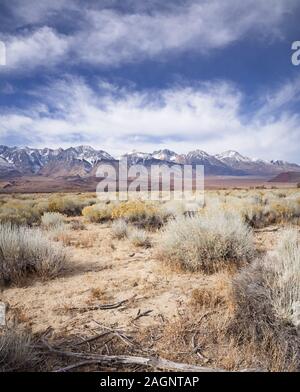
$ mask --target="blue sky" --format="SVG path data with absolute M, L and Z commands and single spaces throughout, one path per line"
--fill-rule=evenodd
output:
M 299 145 L 300 137 L 300 68 L 291 64 L 292 42 L 300 39 L 300 0 L 175 0 L 171 1 L 145 0 L 84 0 L 0 0 L 0 40 L 6 44 L 7 64 L 0 67 L 0 144 L 40 147 L 64 147 L 86 143 L 115 155 L 134 149 L 147 152 L 167 147 L 178 152 L 185 152 L 199 148 L 213 154 L 230 149 L 238 150 L 245 155 L 267 159 L 281 159 L 300 163 Z

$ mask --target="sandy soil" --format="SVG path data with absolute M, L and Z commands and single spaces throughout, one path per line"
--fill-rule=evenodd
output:
M 109 225 L 89 224 L 84 231 L 67 231 L 63 240 L 69 244 L 68 249 L 70 256 L 70 263 L 62 275 L 56 279 L 44 282 L 37 281 L 26 287 L 19 288 L 13 287 L 5 289 L 1 294 L 1 300 L 8 304 L 11 310 L 17 311 L 20 322 L 24 322 L 32 327 L 33 332 L 41 332 L 51 326 L 58 335 L 72 333 L 84 334 L 85 329 L 94 326 L 94 320 L 108 326 L 117 326 L 128 325 L 136 316 L 140 312 L 151 310 L 149 316 L 138 319 L 139 326 L 148 326 L 167 320 L 172 320 L 183 312 L 190 300 L 193 290 L 214 284 L 217 275 L 205 275 L 201 273 L 188 273 L 181 271 L 172 271 L 169 267 L 165 266 L 156 258 L 157 246 L 159 242 L 159 233 L 151 234 L 152 247 L 148 249 L 136 248 L 126 239 L 120 240 L 112 239 L 111 232 Z M 272 247 L 278 234 L 269 227 L 267 232 L 258 230 L 256 234 L 257 246 L 260 252 Z M 110 304 L 124 300 L 129 300 L 126 304 L 116 309 L 102 310 L 89 310 L 90 307 L 95 307 L 100 304 Z
M 209 275 L 201 273 L 190 273 L 164 265 L 157 256 L 160 238 L 159 232 L 149 234 L 153 246 L 147 249 L 134 247 L 128 239 L 119 240 L 113 239 L 110 224 L 85 224 L 85 230 L 66 230 L 59 240 L 65 243 L 70 261 L 61 275 L 53 280 L 43 282 L 31 279 L 29 286 L 4 288 L 0 294 L 0 300 L 8 305 L 8 320 L 14 320 L 21 327 L 30 327 L 34 335 L 42 336 L 48 330 L 47 340 L 52 343 L 82 341 L 110 328 L 124 331 L 133 338 L 134 346 L 116 337 L 111 343 L 111 347 L 103 346 L 103 342 L 93 343 L 93 352 L 102 353 L 123 353 L 127 355 L 158 356 L 172 360 L 197 365 L 223 368 L 229 370 L 243 369 L 251 364 L 243 362 L 244 351 L 232 346 L 230 342 L 218 342 L 218 333 L 230 311 L 226 299 L 234 271 L 222 271 Z M 280 235 L 280 227 L 268 227 L 264 229 L 255 230 L 255 240 L 258 253 L 264 253 L 273 248 Z M 47 363 L 47 370 L 56 369 L 71 363 L 58 358 L 53 361 L 50 357 Z M 199 305 L 198 293 L 212 293 L 212 298 L 207 306 Z M 126 301 L 115 309 L 98 309 L 99 305 L 115 304 L 121 301 Z M 201 351 L 195 351 L 192 346 L 195 336 Z M 85 367 L 85 371 L 100 369 L 96 367 Z M 80 349 L 91 350 L 90 346 L 83 345 Z M 144 316 L 136 319 L 138 315 L 145 312 Z M 254 368 L 260 364 L 253 363 Z
M 70 255 L 70 263 L 63 275 L 53 280 L 44 282 L 36 282 L 27 287 L 19 288 L 9 288 L 2 292 L 1 299 L 13 309 L 19 309 L 22 315 L 21 320 L 32 326 L 33 332 L 40 332 L 50 326 L 60 335 L 71 331 L 75 334 L 81 333 L 95 320 L 106 325 L 124 325 L 133 320 L 139 311 L 143 312 L 149 310 L 153 311 L 148 317 L 140 318 L 139 324 L 144 324 L 148 326 L 154 323 L 160 323 L 162 319 L 172 319 L 178 315 L 189 299 L 193 289 L 209 284 L 212 278 L 201 274 L 180 273 L 168 270 L 160 262 L 155 259 L 155 244 L 159 239 L 159 234 L 152 234 L 151 238 L 154 246 L 148 249 L 135 248 L 128 240 L 116 240 L 111 238 L 110 229 L 105 225 L 93 225 L 89 224 L 86 230 L 78 232 L 74 231 L 66 233 L 67 239 L 72 245 L 68 247 Z M 96 310 L 90 311 L 85 308 L 101 304 L 114 303 L 129 299 L 128 303 L 121 308 L 109 310 Z

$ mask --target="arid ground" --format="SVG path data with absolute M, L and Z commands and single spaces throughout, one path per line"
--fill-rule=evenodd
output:
M 218 261 L 213 258 L 208 248 L 204 249 L 214 268 L 207 268 L 206 261 L 201 259 L 202 267 L 188 265 L 175 253 L 168 257 L 168 251 L 164 247 L 163 241 L 167 241 L 166 232 L 171 221 L 176 221 L 181 213 L 184 220 L 193 219 L 175 203 L 166 210 L 158 223 L 153 217 L 148 221 L 146 216 L 136 219 L 121 208 L 107 216 L 95 216 L 88 210 L 80 212 L 59 206 L 57 202 L 63 198 L 89 200 L 87 209 L 96 207 L 89 201 L 95 197 L 91 194 L 2 196 L 0 218 L 4 225 L 8 225 L 10 212 L 13 225 L 29 224 L 33 236 L 35 230 L 41 230 L 53 245 L 62 244 L 68 258 L 62 268 L 54 277 L 48 278 L 37 276 L 30 272 L 19 281 L 6 281 L 1 288 L 0 300 L 7 305 L 7 327 L 29 332 L 33 359 L 26 370 L 56 370 L 71 365 L 70 370 L 97 370 L 105 368 L 112 370 L 138 370 L 147 368 L 137 361 L 132 365 L 113 362 L 108 365 L 104 362 L 88 359 L 87 355 L 120 356 L 167 359 L 175 362 L 225 370 L 294 370 L 298 367 L 295 360 L 299 353 L 294 335 L 299 324 L 290 322 L 286 333 L 275 331 L 271 338 L 272 326 L 267 326 L 265 331 L 257 332 L 256 320 L 261 322 L 260 310 L 244 304 L 252 317 L 248 322 L 254 326 L 250 336 L 237 328 L 240 302 L 235 298 L 242 289 L 235 290 L 241 274 L 253 264 L 273 255 L 287 229 L 294 231 L 299 242 L 300 191 L 294 188 L 283 190 L 251 189 L 206 192 L 205 214 L 212 212 L 212 220 L 216 210 L 237 210 L 248 217 L 243 221 L 253 240 L 253 246 L 244 250 L 240 257 L 222 255 Z M 39 214 L 61 214 L 64 223 L 54 226 L 39 216 L 32 220 L 25 221 L 31 213 L 17 222 L 15 207 L 24 211 L 31 202 L 31 208 L 39 209 Z M 281 316 L 267 307 L 273 303 L 266 305 L 264 321 L 276 313 L 276 323 Z M 58 352 L 81 353 L 83 361 L 71 355 L 65 355 Z M 269 296 L 262 292 L 260 301 L 270 300 Z M 292 338 L 292 354 L 286 346 Z M 257 280 L 257 290 L 261 290 L 264 284 Z M 131 234 L 135 230 L 141 231 L 143 236 Z M 299 280 L 299 266 L 295 274 Z M 243 295 L 250 295 L 246 288 Z M 255 283 L 250 279 L 249 287 Z

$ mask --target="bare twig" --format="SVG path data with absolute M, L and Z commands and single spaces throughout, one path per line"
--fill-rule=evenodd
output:
M 99 334 L 86 339 L 84 339 L 81 341 L 74 344 L 74 346 L 82 345 L 82 344 L 91 342 L 92 341 L 97 340 L 98 338 L 106 336 L 110 334 L 112 332 L 108 331 L 107 332 L 103 332 Z
M 65 367 L 57 370 L 54 372 L 66 372 L 70 370 L 84 366 L 90 365 L 93 364 L 99 364 L 99 362 L 94 360 L 85 360 Z
M 132 300 L 137 296 L 135 295 L 132 297 L 115 303 L 107 304 L 101 304 L 93 306 L 79 307 L 72 307 L 67 310 L 74 310 L 84 312 L 88 311 L 101 310 L 107 310 L 120 308 L 122 306 L 126 304 Z
M 150 315 L 153 311 L 154 310 L 146 310 L 148 311 L 141 312 L 140 308 L 139 310 L 136 317 L 132 320 L 135 321 L 143 317 L 146 317 Z

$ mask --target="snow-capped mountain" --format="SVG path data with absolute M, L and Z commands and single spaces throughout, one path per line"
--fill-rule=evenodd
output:
M 246 157 L 242 155 L 236 151 L 232 150 L 228 150 L 220 154 L 215 155 L 216 158 L 222 161 L 229 162 L 249 162 L 254 161 L 250 158 Z
M 230 150 L 224 152 L 220 154 L 215 155 L 215 157 L 233 169 L 242 171 L 244 173 L 250 175 L 269 175 L 286 171 L 300 171 L 300 166 L 295 164 L 290 163 L 281 161 L 271 161 L 269 162 L 261 159 L 257 159 L 247 157 L 242 155 L 236 151 Z
M 8 176 L 20 174 L 13 165 L 4 159 L 5 158 L 0 157 L 0 176 L 1 174 L 4 176 Z
M 95 177 L 97 169 L 102 162 L 117 164 L 118 160 L 103 150 L 96 150 L 89 146 L 84 146 L 72 147 L 65 149 L 51 149 L 47 148 L 41 149 L 35 149 L 27 147 L 14 147 L 0 146 L 0 177 L 25 176 L 31 176 L 35 175 L 51 177 L 70 177 L 74 176 L 87 177 Z M 259 159 L 248 158 L 235 151 L 230 150 L 213 156 L 202 150 L 198 149 L 185 154 L 180 154 L 167 149 L 147 153 L 134 151 L 123 155 L 120 159 L 126 157 L 129 166 L 135 164 L 142 164 L 148 166 L 155 164 L 177 164 L 204 165 L 206 175 L 229 175 L 240 176 L 244 175 L 265 176 L 270 176 L 279 174 L 285 172 L 300 172 L 300 166 L 296 164 L 280 161 L 266 161 Z
M 238 169 L 232 168 L 225 163 L 221 160 L 214 156 L 210 155 L 204 151 L 200 150 L 195 150 L 185 155 L 185 163 L 195 165 L 195 164 L 200 165 L 204 165 L 206 175 L 243 175 Z
M 166 149 L 161 150 L 155 151 L 151 154 L 153 158 L 160 160 L 177 163 L 182 163 L 182 160 L 183 156 L 176 153 L 176 152 Z
M 79 167 L 81 167 L 82 174 L 87 173 L 99 162 L 114 160 L 114 158 L 104 151 L 100 150 L 95 150 L 91 147 L 85 146 L 72 147 L 65 150 L 61 148 L 56 150 L 47 148 L 41 149 L 34 149 L 27 147 L 22 148 L 14 147 L 0 146 L 0 157 L 5 160 L 5 162 L 13 166 L 13 168 L 22 174 L 31 175 L 39 174 L 51 176 L 52 175 L 66 175 L 66 172 L 74 172 L 73 168 L 77 166 L 77 172 Z
M 56 150 L 46 148 L 44 149 L 34 149 L 27 147 L 22 148 L 16 147 L 9 147 L 1 145 L 0 148 L 0 157 L 4 158 L 7 162 L 13 165 L 16 169 L 22 173 L 30 173 L 34 174 L 38 173 L 40 169 L 46 165 L 50 160 L 55 158 L 64 150 L 60 149 Z
M 126 158 L 127 160 L 128 165 L 141 164 L 147 164 L 151 159 L 152 161 L 152 154 L 149 153 L 139 152 L 135 150 L 132 150 L 134 151 L 125 154 L 120 157 L 120 159 L 122 159 Z
M 80 146 L 76 147 L 72 147 L 62 151 L 61 154 L 64 157 L 68 159 L 75 159 L 88 162 L 91 165 L 93 165 L 100 161 L 107 160 L 113 160 L 114 158 L 106 152 L 102 150 L 96 150 L 89 146 Z

